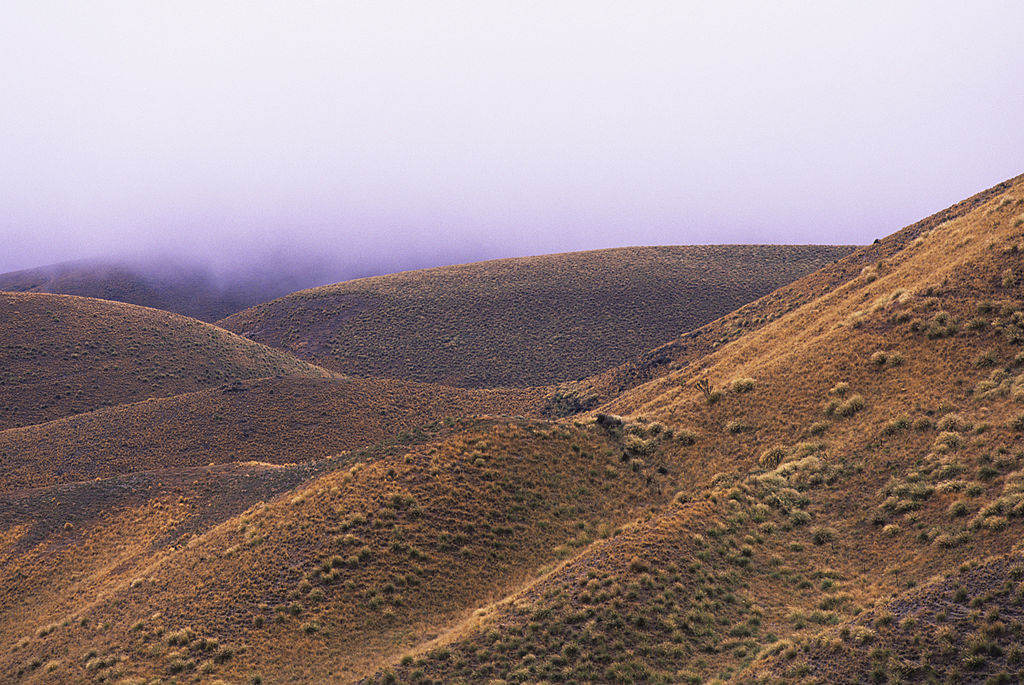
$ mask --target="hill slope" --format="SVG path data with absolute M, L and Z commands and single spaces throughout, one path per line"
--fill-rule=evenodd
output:
M 322 378 L 333 374 L 303 361 L 196 320 L 158 310 L 102 300 L 62 295 L 19 293 L 0 293 L 0 429 L 42 422 L 111 405 L 173 395 L 218 386 L 230 380 L 280 375 Z
M 382 659 L 393 659 L 445 625 L 466 619 L 474 608 L 512 590 L 544 567 L 636 515 L 642 506 L 661 497 L 663 476 L 653 468 L 622 468 L 619 441 L 599 430 L 522 421 L 460 422 L 428 437 L 424 443 L 336 462 L 315 479 L 286 495 L 238 512 L 248 502 L 270 495 L 291 477 L 294 467 L 203 467 L 158 477 L 144 474 L 23 492 L 13 504 L 0 493 L 0 563 L 8 571 L 0 577 L 0 644 L 15 646 L 0 656 L 0 679 L 30 682 L 74 682 L 175 676 L 190 681 L 217 678 L 240 683 L 260 674 L 269 681 L 350 681 Z M 59 496 L 66 525 L 41 527 L 34 516 Z M 106 497 L 108 510 L 100 516 L 92 500 Z M 581 458 L 589 468 L 572 467 Z
M 962 217 L 1012 187 L 1013 179 L 988 189 L 906 227 L 885 239 L 863 247 L 838 260 L 794 281 L 707 324 L 688 332 L 665 344 L 643 352 L 622 364 L 602 371 L 589 378 L 566 384 L 556 391 L 552 410 L 566 412 L 594 407 L 619 395 L 631 388 L 679 369 L 706 356 L 721 346 L 769 323 L 798 307 L 858 277 L 864 268 L 892 256 L 909 245 L 921 235 L 946 222 Z
M 623 362 L 643 350 L 650 349 L 849 253 L 853 247 L 756 245 L 625 248 L 492 261 L 367 278 L 304 291 L 241 312 L 218 322 L 224 328 L 349 375 L 390 377 L 468 387 L 535 386 L 581 378 Z

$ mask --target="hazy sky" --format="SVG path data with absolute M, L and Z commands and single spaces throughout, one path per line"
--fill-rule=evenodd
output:
M 314 254 L 369 271 L 507 256 L 624 245 L 741 242 L 866 243 L 1024 170 L 1024 2 L 756 2 L 528 1 L 202 2 L 5 0 L 0 9 L 0 271 L 113 252 L 164 251 L 230 263 L 277 250 Z

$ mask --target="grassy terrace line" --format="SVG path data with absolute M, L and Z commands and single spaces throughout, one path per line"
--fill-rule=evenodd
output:
M 406 433 L 413 433 L 421 426 L 450 416 L 495 415 L 537 415 L 544 399 L 543 389 L 466 389 L 383 379 L 279 377 L 226 383 L 217 388 L 101 409 L 45 423 L 0 431 L 0 491 L 58 484 L 163 468 L 252 461 L 280 464 L 305 462 L 364 447 Z
M 537 386 L 582 378 L 608 368 L 701 325 L 851 252 L 849 246 L 725 246 L 623 248 L 503 260 L 437 268 L 363 279 L 303 291 L 233 315 L 218 323 L 227 329 L 346 374 L 398 378 L 468 387 Z

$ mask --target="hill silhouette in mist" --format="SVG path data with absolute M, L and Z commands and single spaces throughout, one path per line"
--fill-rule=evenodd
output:
M 111 300 L 161 309 L 212 322 L 251 306 L 329 280 L 328 269 L 320 263 L 297 263 L 288 260 L 278 263 L 268 260 L 259 260 L 258 265 L 245 271 L 234 269 L 221 274 L 197 262 L 151 258 L 139 259 L 81 260 L 0 274 L 0 291 L 64 294 Z

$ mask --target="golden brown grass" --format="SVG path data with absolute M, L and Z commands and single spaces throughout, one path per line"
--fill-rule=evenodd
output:
M 860 276 L 687 367 L 629 391 L 601 409 L 617 414 L 638 415 L 700 435 L 695 447 L 678 450 L 685 474 L 677 504 L 619 538 L 585 551 L 570 564 L 515 599 L 490 624 L 473 628 L 449 646 L 448 653 L 390 666 L 400 681 L 425 677 L 448 682 L 481 674 L 508 680 L 699 682 L 750 678 L 755 658 L 791 653 L 787 641 L 832 650 L 815 636 L 833 624 L 843 625 L 878 601 L 980 557 L 1009 553 L 1021 534 L 1022 406 L 1014 399 L 1012 379 L 1020 373 L 1018 314 L 1024 304 L 1002 281 L 1023 236 L 1006 218 L 1024 199 L 1020 180 L 956 220 L 941 225 Z M 697 378 L 710 378 L 719 388 L 744 375 L 758 379 L 753 390 L 727 393 L 713 406 L 691 384 Z M 813 665 L 773 671 L 776 682 L 829 682 L 829 672 Z M 899 365 L 880 365 L 871 358 L 880 348 L 903 359 Z M 986 326 L 957 326 L 980 311 L 987 311 Z M 736 433 L 721 428 L 734 420 L 755 428 Z M 851 681 L 868 680 L 872 674 L 850 667 Z M 838 668 L 844 652 L 838 647 L 830 668 Z M 1012 382 L 990 377 L 995 366 Z M 992 658 L 994 677 L 1006 663 Z M 903 628 L 910 641 L 915 634 L 912 622 Z M 388 668 L 375 679 L 389 680 Z
M 236 680 L 254 671 L 272 677 L 320 681 L 330 676 L 351 678 L 382 657 L 396 656 L 435 627 L 468 617 L 473 608 L 508 593 L 544 566 L 572 553 L 636 515 L 638 508 L 667 496 L 656 450 L 641 464 L 622 460 L 621 437 L 594 426 L 579 428 L 542 422 L 473 422 L 423 444 L 347 462 L 302 487 L 190 538 L 187 525 L 203 502 L 201 486 L 180 486 L 179 497 L 155 496 L 119 513 L 55 531 L 23 550 L 16 533 L 5 546 L 5 566 L 34 579 L 28 588 L 13 578 L 3 586 L 3 596 L 21 601 L 4 603 L 0 642 L 22 645 L 0 672 L 9 678 L 31 661 L 70 654 L 54 678 L 72 681 L 89 676 L 86 655 L 119 655 L 116 663 L 102 669 L 106 675 L 165 677 L 177 669 Z M 198 642 L 204 638 L 232 650 L 232 657 L 219 661 Z M 298 652 L 317 656 L 313 659 L 294 659 Z
M 997 185 L 913 224 L 875 243 L 859 249 L 768 294 L 654 349 L 646 350 L 623 363 L 610 369 L 602 369 L 593 376 L 573 384 L 570 390 L 589 399 L 593 406 L 612 399 L 629 389 L 699 361 L 722 346 L 768 324 L 795 309 L 859 277 L 865 268 L 876 269 L 873 265 L 896 254 L 939 225 L 963 216 L 1006 191 L 1013 184 L 1012 180 Z
M 535 386 L 577 379 L 596 373 L 712 320 L 850 252 L 851 247 L 815 246 L 752 246 L 746 245 L 625 248 L 492 261 L 362 279 L 304 291 L 246 310 L 219 322 L 225 328 L 349 375 L 400 378 L 468 387 Z

